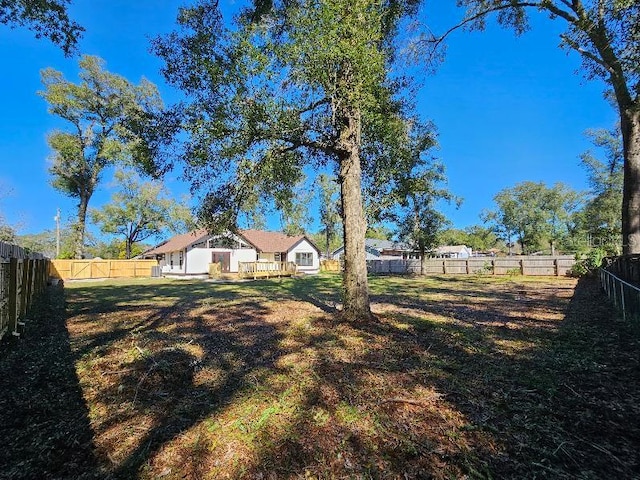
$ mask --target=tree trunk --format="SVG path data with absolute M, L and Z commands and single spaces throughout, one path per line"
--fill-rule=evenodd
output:
M 132 242 L 130 238 L 127 238 L 126 241 L 125 249 L 125 253 L 126 259 L 130 259 L 131 257 L 132 246 Z
M 640 253 L 640 109 L 630 106 L 626 109 L 621 111 L 621 127 L 623 138 L 624 164 L 624 174 L 622 216 L 623 254 L 633 254 Z
M 87 196 L 81 196 L 78 206 L 77 222 L 75 226 L 74 251 L 74 259 L 82 259 L 84 256 L 84 242 L 86 219 L 89 197 Z
M 325 226 L 326 232 L 325 230 L 326 238 L 326 259 L 329 260 L 330 252 L 330 235 L 329 230 L 327 226 Z
M 369 297 L 365 245 L 366 223 L 363 206 L 361 183 L 360 140 L 361 117 L 358 109 L 344 109 L 342 117 L 338 153 L 344 240 L 344 264 L 343 281 L 344 299 L 343 314 L 345 319 L 351 321 L 359 321 L 372 319 Z

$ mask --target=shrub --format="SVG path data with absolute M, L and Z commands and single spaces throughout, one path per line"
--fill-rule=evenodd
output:
M 576 253 L 576 262 L 572 268 L 570 274 L 575 277 L 589 276 L 593 276 L 601 265 L 604 258 L 610 254 L 604 248 L 594 248 L 584 253 Z

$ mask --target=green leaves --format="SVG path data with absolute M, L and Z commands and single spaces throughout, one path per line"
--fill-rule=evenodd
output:
M 88 204 L 100 180 L 103 170 L 109 165 L 121 164 L 146 166 L 155 163 L 156 149 L 148 140 L 155 131 L 144 133 L 153 123 L 152 119 L 163 106 L 156 86 L 144 79 L 137 86 L 124 78 L 104 70 L 104 61 L 98 57 L 84 55 L 80 61 L 80 83 L 68 82 L 61 73 L 50 68 L 41 71 L 41 78 L 45 90 L 37 92 L 47 101 L 50 113 L 59 117 L 69 123 L 69 131 L 53 131 L 47 138 L 52 151 L 50 172 L 52 176 L 52 185 L 66 195 L 79 199 L 78 211 L 76 256 L 81 256 L 83 246 L 85 218 Z
M 71 0 L 1 0 L 0 5 L 0 23 L 12 26 L 25 26 L 35 33 L 36 38 L 46 37 L 55 44 L 61 47 L 65 55 L 69 56 L 76 51 L 78 41 L 84 31 L 82 27 L 68 16 L 67 7 Z
M 391 44 L 399 18 L 415 8 L 415 1 L 333 0 L 256 2 L 243 10 L 230 27 L 226 26 L 214 2 L 203 2 L 180 10 L 179 19 L 180 30 L 154 41 L 154 50 L 167 62 L 163 72 L 169 81 L 183 90 L 189 96 L 179 117 L 187 133 L 183 158 L 195 188 L 209 192 L 206 203 L 220 213 L 217 218 L 235 219 L 237 215 L 230 211 L 223 215 L 223 204 L 242 212 L 244 199 L 258 195 L 266 202 L 291 196 L 305 166 L 317 168 L 337 161 L 344 146 L 340 135 L 348 116 L 357 111 L 363 121 L 357 132 L 369 176 L 376 170 L 375 164 L 392 163 L 375 152 L 404 133 L 402 103 L 393 98 L 400 92 L 388 79 L 393 55 Z M 213 201 L 210 194 L 233 195 L 235 200 L 220 199 Z
M 620 249 L 622 196 L 623 186 L 623 157 L 621 135 L 617 128 L 612 130 L 597 130 L 587 132 L 594 145 L 600 149 L 604 155 L 605 161 L 601 160 L 588 151 L 580 156 L 582 165 L 586 168 L 590 187 L 590 197 L 577 221 L 579 230 L 586 235 L 590 236 L 595 244 L 611 254 L 618 254 Z
M 91 217 L 93 222 L 100 225 L 101 231 L 108 234 L 123 236 L 126 243 L 128 255 L 130 254 L 132 245 L 167 230 L 177 233 L 184 233 L 193 227 L 193 223 L 189 209 L 184 205 L 173 200 L 162 184 L 158 182 L 141 182 L 140 178 L 131 171 L 116 171 L 115 178 L 121 189 L 112 196 L 112 201 L 98 210 L 91 210 Z
M 548 241 L 553 249 L 556 242 L 565 237 L 570 233 L 573 215 L 580 207 L 581 195 L 562 183 L 557 183 L 552 187 L 548 187 L 542 182 L 525 181 L 517 184 L 513 187 L 501 190 L 494 198 L 498 210 L 483 212 L 483 220 L 493 224 L 496 232 L 509 243 L 514 235 L 521 245 L 523 253 L 530 253 L 544 247 L 543 241 Z

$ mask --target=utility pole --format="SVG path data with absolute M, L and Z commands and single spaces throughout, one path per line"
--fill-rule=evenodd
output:
M 54 218 L 56 222 L 56 258 L 59 258 L 60 254 L 60 210 L 58 207 L 56 215 Z

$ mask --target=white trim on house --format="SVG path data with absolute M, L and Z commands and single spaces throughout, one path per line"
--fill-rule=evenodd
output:
M 229 233 L 224 235 L 193 235 L 193 241 L 185 246 L 185 242 L 175 244 L 176 248 L 181 249 L 165 252 L 151 250 L 144 255 L 158 259 L 162 273 L 168 275 L 203 275 L 209 273 L 209 264 L 213 262 L 213 254 L 228 254 L 229 264 L 229 272 L 234 273 L 239 272 L 239 262 L 272 261 L 279 257 L 279 261 L 300 262 L 305 264 L 298 265 L 298 271 L 311 274 L 320 272 L 319 250 L 305 237 L 300 239 L 286 251 L 278 252 L 264 252 L 260 251 L 242 236 Z M 230 244 L 227 248 L 214 240 L 228 237 Z
M 298 271 L 306 273 L 318 273 L 320 269 L 320 263 L 319 252 L 315 246 L 305 238 L 303 238 L 292 247 L 287 253 L 287 261 L 296 263 Z M 296 257 L 298 255 L 306 257 L 311 254 L 311 262 L 303 262 L 307 264 L 298 264 Z

